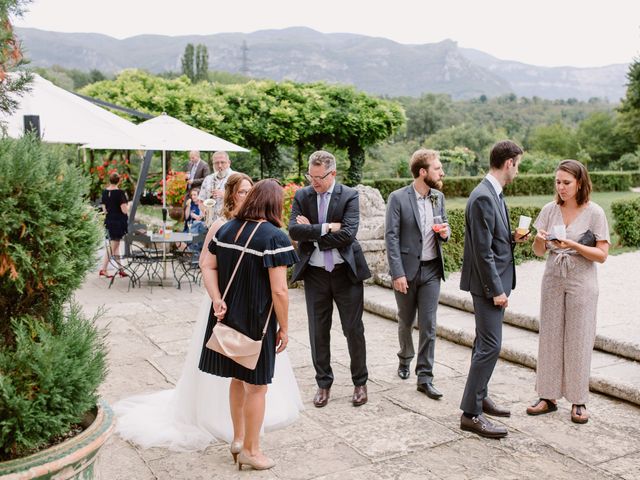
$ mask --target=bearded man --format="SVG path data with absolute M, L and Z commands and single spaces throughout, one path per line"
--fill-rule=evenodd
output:
M 440 399 L 443 395 L 433 384 L 433 373 L 436 331 L 436 315 L 440 290 L 440 283 L 444 278 L 444 265 L 441 243 L 448 240 L 450 233 L 445 209 L 444 194 L 440 191 L 445 174 L 437 150 L 420 149 L 413 154 L 409 163 L 414 180 L 411 184 L 391 193 L 388 200 L 385 225 L 385 243 L 398 311 L 399 364 L 397 372 L 399 377 L 404 380 L 410 377 L 410 364 L 415 354 L 412 338 L 412 330 L 417 311 L 419 335 L 417 362 L 415 369 L 417 380 L 417 390 L 432 399 Z

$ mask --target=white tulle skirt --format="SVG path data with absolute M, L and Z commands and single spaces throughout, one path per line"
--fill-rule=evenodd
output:
M 163 447 L 177 451 L 201 450 L 217 439 L 229 442 L 234 438 L 229 405 L 229 391 L 230 379 L 212 375 L 199 371 L 198 366 L 211 303 L 209 296 L 205 295 L 191 340 L 182 373 L 175 389 L 134 396 L 119 401 L 113 407 L 117 417 L 116 431 L 123 439 L 128 440 L 144 448 Z M 263 430 L 268 431 L 284 427 L 295 421 L 303 407 L 298 386 L 286 351 L 276 355 L 275 371 L 272 383 L 268 387 L 266 398 L 266 408 Z

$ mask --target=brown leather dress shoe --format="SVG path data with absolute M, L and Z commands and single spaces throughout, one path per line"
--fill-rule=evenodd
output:
M 485 397 L 482 403 L 482 407 L 483 413 L 493 416 L 500 417 L 510 417 L 510 410 L 497 406 L 490 397 Z
M 313 399 L 314 406 L 320 408 L 326 406 L 329 400 L 330 394 L 330 388 L 318 388 L 318 389 Z
M 468 418 L 463 415 L 461 416 L 460 427 L 463 430 L 478 434 L 480 436 L 488 438 L 502 438 L 507 436 L 508 432 L 505 427 L 494 425 L 481 414 L 472 418 Z
M 353 395 L 352 402 L 354 406 L 360 406 L 365 404 L 368 400 L 367 388 L 366 384 L 361 386 L 355 386 Z

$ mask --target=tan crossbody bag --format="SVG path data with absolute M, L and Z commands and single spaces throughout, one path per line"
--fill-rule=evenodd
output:
M 260 340 L 255 340 L 227 325 L 218 320 L 212 331 L 212 335 L 206 344 L 206 347 L 225 356 L 248 369 L 255 370 L 261 352 L 263 340 L 267 330 L 273 308 L 273 303 L 272 301 L 262 334 Z M 222 298 L 224 300 L 234 279 L 241 261 L 245 254 L 251 240 L 260 226 L 265 221 L 260 221 L 249 237 L 245 245 L 227 285 Z M 246 221 L 242 229 L 247 225 Z

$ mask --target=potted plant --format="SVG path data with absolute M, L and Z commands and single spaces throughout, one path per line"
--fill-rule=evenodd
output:
M 106 375 L 106 350 L 103 335 L 72 299 L 72 295 L 95 265 L 96 251 L 103 235 L 99 219 L 87 200 L 89 182 L 73 164 L 73 159 L 65 159 L 63 150 L 44 145 L 35 137 L 29 135 L 20 140 L 0 139 L 0 478 L 18 479 L 37 478 L 92 478 L 93 458 L 112 430 L 112 414 L 108 407 L 98 399 L 97 390 Z
M 166 178 L 166 202 L 169 206 L 169 216 L 173 219 L 177 221 L 183 220 L 183 204 L 186 193 L 187 185 L 187 176 L 185 172 L 179 172 L 169 171 L 169 172 Z M 160 188 L 157 193 L 160 199 L 162 197 L 162 180 L 161 182 Z

